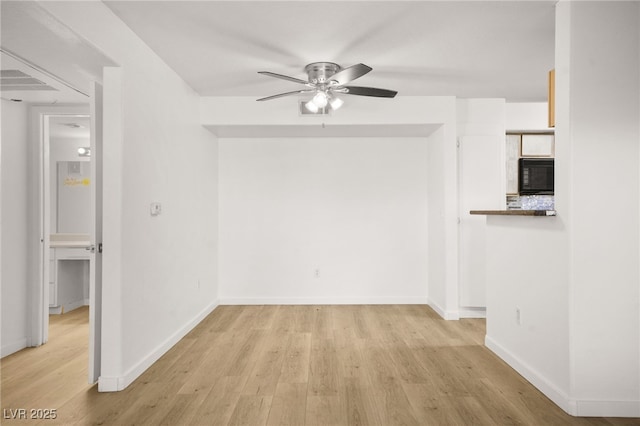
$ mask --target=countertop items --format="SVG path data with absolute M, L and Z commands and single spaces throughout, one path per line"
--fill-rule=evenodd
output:
M 50 234 L 50 248 L 85 248 L 91 246 L 90 237 L 88 234 L 63 234 L 60 233 L 56 234 Z
M 476 215 L 492 215 L 515 216 L 556 216 L 556 210 L 471 210 L 469 214 Z

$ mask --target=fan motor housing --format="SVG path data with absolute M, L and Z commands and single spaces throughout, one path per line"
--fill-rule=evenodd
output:
M 315 84 L 324 84 L 328 82 L 330 77 L 338 72 L 342 69 L 338 64 L 330 62 L 315 62 L 310 64 L 306 65 L 305 70 L 308 76 L 308 82 Z

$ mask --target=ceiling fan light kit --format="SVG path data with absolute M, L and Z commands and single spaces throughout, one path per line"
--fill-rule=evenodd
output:
M 337 110 L 345 103 L 336 94 L 346 94 L 375 97 L 392 98 L 396 96 L 397 92 L 392 90 L 346 85 L 352 81 L 363 76 L 373 69 L 361 63 L 344 69 L 337 64 L 330 62 L 314 62 L 306 66 L 307 81 L 293 77 L 266 71 L 260 71 L 259 74 L 265 75 L 305 85 L 307 89 L 292 91 L 257 99 L 257 101 L 264 101 L 292 95 L 307 94 L 313 94 L 312 99 L 304 103 L 304 107 L 310 112 L 314 114 L 331 110 Z
M 313 98 L 311 102 L 313 102 L 317 107 L 322 108 L 323 108 L 328 104 L 328 100 L 329 96 L 325 91 L 318 91 Z

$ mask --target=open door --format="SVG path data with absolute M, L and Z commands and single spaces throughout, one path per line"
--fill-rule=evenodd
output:
M 89 293 L 90 301 L 89 324 L 89 357 L 88 380 L 90 384 L 96 383 L 100 377 L 101 369 L 101 346 L 102 290 L 102 172 L 102 168 L 103 102 L 103 87 L 98 83 L 94 81 L 90 107 L 91 123 L 91 183 L 91 200 L 93 221 L 90 231 L 90 240 L 92 244 L 90 268 L 90 289 Z

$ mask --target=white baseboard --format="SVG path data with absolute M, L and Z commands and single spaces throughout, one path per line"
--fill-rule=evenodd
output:
M 62 305 L 63 311 L 65 313 L 70 312 L 74 310 L 83 306 L 85 306 L 84 299 L 79 300 L 75 301 Z
M 611 401 L 593 400 L 589 401 L 572 399 L 564 392 L 529 365 L 507 350 L 501 345 L 490 337 L 485 335 L 485 345 L 501 358 L 515 370 L 552 401 L 570 415 L 580 417 L 640 417 L 640 400 L 632 401 Z
M 27 338 L 25 337 L 6 344 L 3 344 L 0 350 L 0 357 L 4 357 L 10 355 L 23 349 L 27 347 Z
M 485 345 L 514 369 L 545 395 L 566 412 L 572 416 L 589 417 L 640 417 L 640 400 L 619 401 L 593 400 L 576 400 L 571 398 L 564 392 L 529 365 L 521 360 L 489 336 L 485 336 Z
M 444 309 L 437 303 L 430 299 L 427 302 L 428 305 L 445 320 L 458 320 L 460 319 L 460 315 L 458 311 L 447 311 Z
M 75 301 L 71 302 L 58 306 L 49 307 L 49 315 L 57 315 L 70 312 L 80 307 L 85 306 L 89 306 L 89 299 L 82 299 Z
M 426 298 L 397 297 L 364 297 L 342 298 L 292 298 L 288 297 L 276 298 L 270 298 L 220 298 L 220 305 L 374 305 L 397 304 L 411 304 L 424 305 L 428 304 Z
M 486 318 L 486 307 L 459 307 L 459 318 Z
M 182 327 L 158 346 L 126 372 L 123 376 L 113 377 L 100 376 L 98 383 L 98 392 L 111 392 L 123 390 L 128 386 L 161 357 L 197 325 L 219 305 L 219 301 L 215 301 L 199 313 L 191 320 Z
M 98 380 L 98 392 L 114 392 L 122 390 L 127 386 L 124 386 L 124 377 L 114 377 L 100 376 Z
M 577 416 L 586 417 L 617 417 L 640 418 L 640 400 L 630 401 L 599 401 L 577 400 L 572 402 L 576 405 Z
M 570 415 L 576 416 L 575 406 L 571 404 L 571 402 L 567 394 L 561 390 L 533 368 L 506 349 L 501 345 L 486 334 L 485 339 L 485 346 L 493 352 L 521 375 L 562 409 Z

